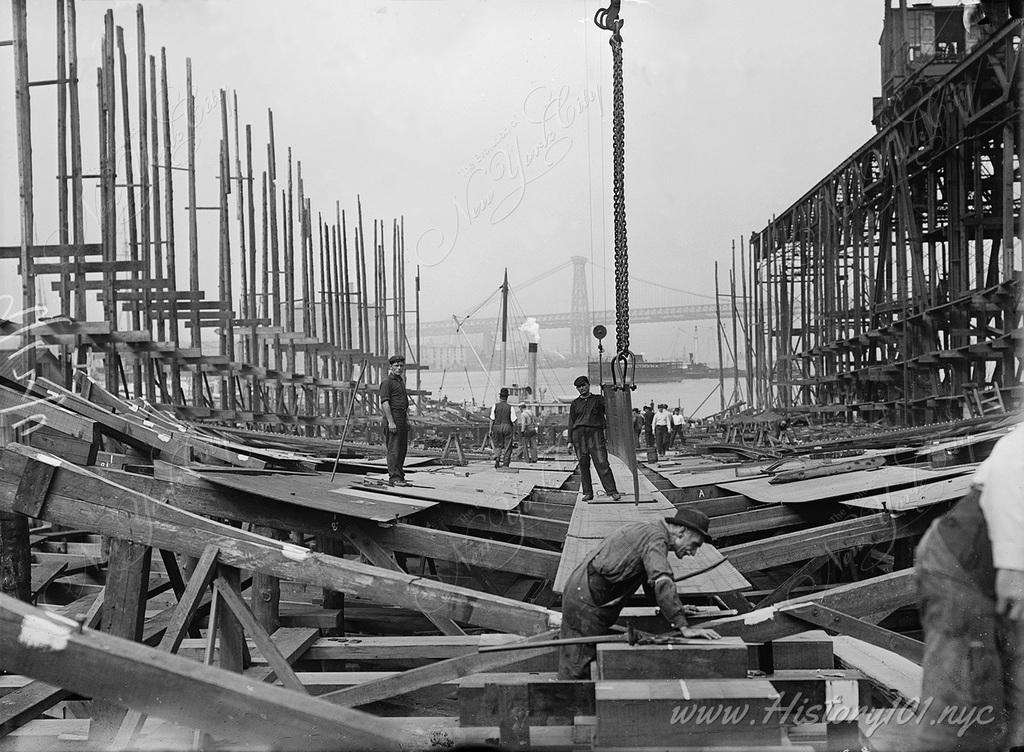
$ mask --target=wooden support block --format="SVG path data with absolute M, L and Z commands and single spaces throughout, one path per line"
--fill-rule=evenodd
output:
M 812 630 L 807 632 L 781 638 L 771 641 L 772 670 L 817 669 L 831 669 L 835 666 L 832 639 L 822 630 Z
M 508 746 L 521 746 L 527 739 L 529 726 L 570 725 L 574 716 L 594 714 L 594 682 L 579 680 L 562 681 L 556 679 L 556 674 L 544 672 L 520 672 L 516 673 L 488 673 L 469 676 L 460 681 L 459 694 L 460 726 L 497 726 L 501 729 L 502 743 Z
M 595 687 L 597 726 L 594 747 L 686 747 L 780 745 L 782 740 L 778 709 L 779 694 L 767 681 L 756 679 L 705 679 L 682 681 L 598 681 Z
M 631 645 L 619 643 L 601 644 L 597 646 L 597 674 L 600 680 L 628 679 L 689 679 L 746 678 L 748 667 L 748 649 L 740 638 L 724 638 L 720 640 L 690 644 L 670 645 Z
M 847 722 L 855 720 L 859 708 L 870 706 L 871 685 L 867 677 L 858 670 L 823 670 L 803 669 L 779 671 L 769 674 L 765 677 L 779 693 L 780 723 L 785 726 L 812 723 Z
M 50 487 L 56 467 L 53 463 L 31 458 L 27 463 L 14 496 L 13 505 L 13 510 L 30 518 L 39 517 Z M 49 455 L 40 455 L 45 458 Z

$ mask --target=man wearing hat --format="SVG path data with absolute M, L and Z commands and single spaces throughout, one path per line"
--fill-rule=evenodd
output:
M 394 355 L 389 358 L 389 368 L 388 373 L 381 382 L 379 390 L 380 403 L 383 414 L 383 430 L 387 451 L 387 463 L 390 485 L 407 486 L 411 484 L 406 481 L 403 467 L 407 451 L 408 437 L 408 411 L 409 401 L 405 384 L 402 375 L 406 359 L 401 355 Z
M 659 455 L 665 455 L 668 450 L 668 440 L 671 421 L 670 415 L 667 410 L 667 404 L 663 403 L 658 405 L 658 410 L 653 419 L 653 423 L 655 434 L 655 440 L 656 450 Z
M 711 542 L 708 517 L 700 511 L 683 508 L 673 516 L 650 522 L 638 522 L 624 526 L 605 539 L 570 575 L 564 586 L 560 638 L 564 639 L 609 634 L 627 600 L 641 585 L 646 594 L 656 600 L 664 617 L 683 637 L 719 639 L 720 635 L 713 630 L 689 626 L 685 614 L 688 609 L 680 602 L 668 556 L 669 549 L 678 557 L 692 556 L 705 541 Z M 574 644 L 560 647 L 558 679 L 590 679 L 589 665 L 596 656 L 596 645 Z
M 617 501 L 621 498 L 609 465 L 605 436 L 606 416 L 605 405 L 603 396 L 590 393 L 589 377 L 581 375 L 574 382 L 574 386 L 578 389 L 579 395 L 570 405 L 568 430 L 570 442 L 576 453 L 581 474 L 582 500 L 588 501 L 593 499 L 593 490 L 590 466 L 592 460 L 606 494 Z
M 490 413 L 489 431 L 494 451 L 494 465 L 496 469 L 503 466 L 508 467 L 510 463 L 514 431 L 514 426 L 518 418 L 515 408 L 508 403 L 509 389 L 503 386 L 499 391 L 499 401 L 492 406 Z

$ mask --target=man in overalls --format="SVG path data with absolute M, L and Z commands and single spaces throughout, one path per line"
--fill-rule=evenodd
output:
M 705 541 L 711 542 L 708 516 L 696 510 L 680 508 L 674 516 L 654 521 L 628 524 L 609 536 L 570 575 L 563 589 L 561 639 L 609 634 L 627 600 L 642 585 L 646 594 L 656 600 L 664 617 L 683 637 L 719 639 L 720 635 L 713 630 L 688 626 L 686 609 L 680 601 L 667 555 L 670 547 L 678 558 L 693 555 Z M 576 644 L 560 646 L 558 679 L 590 679 L 590 662 L 596 658 L 596 645 Z

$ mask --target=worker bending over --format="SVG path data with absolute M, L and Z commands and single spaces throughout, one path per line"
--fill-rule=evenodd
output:
M 916 551 L 916 569 L 925 642 L 918 740 L 921 750 L 991 750 L 1024 748 L 1024 428 L 1018 427 L 1001 439 L 973 476 L 973 489 L 927 530 Z
M 669 548 L 680 558 L 693 555 L 705 541 L 711 542 L 708 516 L 696 510 L 680 509 L 675 516 L 651 522 L 632 523 L 621 528 L 604 540 L 570 575 L 564 588 L 560 637 L 564 639 L 607 634 L 617 620 L 626 600 L 642 585 L 645 592 L 656 599 L 662 614 L 683 637 L 716 639 L 720 637 L 716 631 L 688 626 L 686 609 L 680 601 L 668 557 Z M 589 666 L 596 656 L 596 645 L 573 645 L 561 646 L 559 657 L 559 679 L 590 679 Z

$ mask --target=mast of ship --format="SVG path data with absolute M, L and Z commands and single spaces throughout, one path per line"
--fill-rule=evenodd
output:
M 501 357 L 501 380 L 498 388 L 506 385 L 507 358 L 508 292 L 508 279 L 507 268 L 505 268 L 501 291 L 502 295 L 501 339 L 502 348 Z

